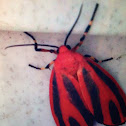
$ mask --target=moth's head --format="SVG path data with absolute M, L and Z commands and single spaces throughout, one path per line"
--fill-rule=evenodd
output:
M 71 48 L 69 45 L 62 45 L 64 46 L 60 46 L 57 50 L 57 53 L 61 53 L 65 52 L 72 49 Z

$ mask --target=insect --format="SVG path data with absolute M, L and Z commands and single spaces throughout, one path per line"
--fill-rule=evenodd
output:
M 93 13 L 93 14 L 89 23 L 84 33 L 80 39 L 80 42 L 76 46 L 72 48 L 68 45 L 67 46 L 67 41 L 70 35 L 80 16 L 82 9 L 82 5 L 77 18 L 74 24 L 71 29 L 67 35 L 63 45 L 59 47 L 51 45 L 37 44 L 36 39 L 32 35 L 27 32 L 23 32 L 34 40 L 35 44 L 16 45 L 8 46 L 7 48 L 19 46 L 29 46 L 34 45 L 35 51 L 48 52 L 52 53 L 57 54 L 57 58 L 50 63 L 45 67 L 40 68 L 29 64 L 29 66 L 34 68 L 40 70 L 48 69 L 54 63 L 54 67 L 52 71 L 50 82 L 49 93 L 51 109 L 55 122 L 57 126 L 93 126 L 94 122 L 96 121 L 102 124 L 109 125 L 119 125 L 125 123 L 126 119 L 126 95 L 120 87 L 116 80 L 105 70 L 97 63 L 99 63 L 111 60 L 114 58 L 105 59 L 100 61 L 93 57 L 89 55 L 82 55 L 76 52 L 75 51 L 82 45 L 85 38 L 92 25 L 95 15 L 99 5 L 97 3 Z M 58 50 L 38 48 L 38 46 L 44 46 L 56 48 Z

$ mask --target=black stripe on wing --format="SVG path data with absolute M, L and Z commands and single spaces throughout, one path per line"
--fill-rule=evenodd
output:
M 122 112 L 125 118 L 126 116 L 126 106 L 124 101 L 121 95 L 120 94 L 120 93 L 115 83 L 103 72 L 95 65 L 89 61 L 88 62 L 89 64 L 97 74 L 97 76 L 99 76 L 103 82 L 107 85 L 114 94 L 116 97 L 120 105 Z M 114 115 L 112 115 L 111 111 L 110 113 L 111 113 L 111 116 L 113 122 L 115 125 L 117 121 L 116 117 L 114 120 L 114 117 L 113 119 Z M 113 106 L 114 109 L 116 107 L 114 103 L 112 104 L 110 103 L 108 103 L 112 105 L 110 106 Z M 118 118 L 118 122 L 122 123 L 120 121 L 120 118 Z M 119 112 L 115 111 L 115 113 L 113 113 L 114 114 L 117 114 Z M 109 110 L 112 111 L 114 112 L 113 110 Z M 111 108 L 113 107 L 109 107 Z
M 113 123 L 116 124 L 120 124 L 121 122 L 120 115 L 119 117 L 119 112 L 114 102 L 112 101 L 110 101 L 109 104 L 109 110 L 111 110 L 110 113 L 111 118 Z
M 70 98 L 70 102 L 76 107 L 83 117 L 86 122 L 88 126 L 93 126 L 93 121 L 94 121 L 93 117 L 89 111 L 87 110 L 80 97 L 76 89 L 69 78 L 65 75 L 61 76 L 63 77 L 63 82 L 66 89 L 68 93 Z M 72 123 L 73 122 L 74 122 L 76 121 L 72 119 Z M 71 120 L 69 120 L 70 121 L 71 123 Z M 77 121 L 76 122 L 77 124 Z
M 94 111 L 94 115 L 96 120 L 101 123 L 103 123 L 103 121 L 104 121 L 101 107 L 99 94 L 99 90 L 95 83 L 91 77 L 89 73 L 86 69 L 83 68 L 83 72 L 82 70 L 83 74 L 83 77 L 88 91 L 90 95 Z
M 80 126 L 80 125 L 74 118 L 70 117 L 69 116 L 69 120 L 70 126 Z
M 56 75 L 54 71 L 53 82 L 52 81 L 53 85 L 53 101 L 54 107 L 54 111 L 59 121 L 60 126 L 65 126 L 65 124 L 63 120 L 62 113 L 61 114 L 60 102 L 59 93 L 57 85 Z

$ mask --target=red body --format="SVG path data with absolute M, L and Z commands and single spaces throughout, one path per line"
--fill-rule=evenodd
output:
M 88 58 L 84 58 L 81 54 L 71 51 L 73 50 L 68 50 L 65 46 L 61 46 L 59 49 L 59 53 L 54 63 L 54 67 L 52 73 L 50 83 L 50 101 L 52 114 L 56 123 L 57 126 L 92 126 L 94 122 L 95 121 L 96 121 L 103 124 L 110 125 L 118 125 L 124 123 L 126 120 L 126 96 L 115 79 L 106 71 L 99 65 L 92 60 Z

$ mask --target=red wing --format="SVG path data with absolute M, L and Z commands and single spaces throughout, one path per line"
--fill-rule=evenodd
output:
M 80 68 L 77 74 L 78 75 L 79 83 L 80 84 L 83 97 L 90 111 L 94 116 L 97 122 L 107 125 L 118 125 L 124 123 L 126 120 L 126 96 L 115 79 L 106 71 L 99 65 L 93 61 L 89 59 L 87 59 L 81 67 L 80 65 Z
M 50 101 L 52 114 L 57 125 L 58 126 L 93 126 L 93 124 L 94 120 L 92 115 L 86 108 L 84 104 L 83 99 L 79 85 L 76 79 L 71 76 L 64 73 L 58 72 L 54 70 L 52 72 L 50 83 Z

